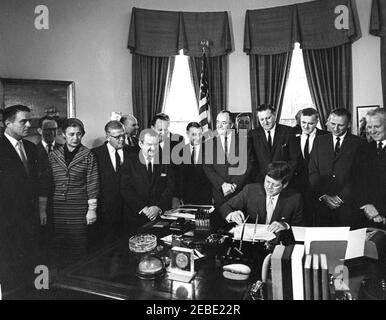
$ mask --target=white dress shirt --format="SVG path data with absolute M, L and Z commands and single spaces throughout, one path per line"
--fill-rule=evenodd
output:
M 277 202 L 280 194 L 278 194 L 272 197 L 267 195 L 266 196 L 266 224 L 270 224 L 272 219 L 273 213 L 276 207 Z
M 22 161 L 23 157 L 20 153 L 19 144 L 20 142 L 20 145 L 24 153 L 25 158 L 28 160 L 25 150 L 22 140 L 23 139 L 17 140 L 5 132 L 4 134 L 10 142 L 19 156 Z
M 43 146 L 47 153 L 48 153 L 49 149 L 48 151 L 48 145 L 43 139 L 41 142 Z M 52 150 L 53 152 L 56 143 L 57 142 L 53 141 L 52 146 Z
M 195 151 L 195 162 L 196 164 L 199 163 L 199 157 L 200 149 L 201 145 L 199 143 L 198 145 L 194 145 Z M 191 155 L 193 151 L 193 147 L 191 144 L 190 146 L 190 155 Z
M 231 132 L 227 134 L 227 149 L 229 155 L 230 149 L 232 136 L 232 132 Z M 224 151 L 225 149 L 225 136 L 221 135 L 220 138 L 223 149 Z
M 116 172 L 116 162 L 115 153 L 116 149 L 109 143 L 107 143 L 107 147 L 109 152 L 110 158 L 114 169 Z M 120 157 L 121 165 L 123 164 L 124 160 L 124 154 L 122 149 L 118 149 L 118 153 Z
M 309 147 L 308 149 L 310 155 L 313 147 L 313 145 L 316 135 L 316 129 L 314 129 L 309 135 Z M 304 150 L 308 135 L 304 133 L 302 133 L 300 138 L 301 150 L 304 158 Z
M 346 133 L 338 138 L 340 138 L 340 147 L 342 147 L 343 142 L 347 134 L 347 130 Z M 337 140 L 337 138 L 334 134 L 333 137 L 333 148 L 335 151 L 335 147 Z

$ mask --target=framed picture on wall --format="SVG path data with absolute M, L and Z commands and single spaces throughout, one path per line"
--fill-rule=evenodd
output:
M 366 114 L 371 110 L 375 109 L 379 107 L 379 105 L 370 105 L 368 106 L 357 106 L 357 131 L 358 135 L 365 137 L 366 135 Z
M 75 117 L 75 87 L 74 82 L 70 81 L 42 80 L 5 78 L 0 78 L 0 108 L 3 109 L 11 105 L 20 104 L 28 106 L 32 110 L 31 135 L 37 135 L 37 130 L 39 119 L 45 116 L 51 116 L 56 119 L 60 128 L 65 118 Z

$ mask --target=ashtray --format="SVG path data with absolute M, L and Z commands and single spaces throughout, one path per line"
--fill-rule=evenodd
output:
M 138 265 L 136 272 L 136 276 L 141 279 L 155 279 L 165 274 L 165 265 L 162 259 L 156 256 L 148 255 L 147 255 L 141 259 Z
M 138 235 L 132 236 L 129 240 L 129 248 L 132 252 L 139 253 L 146 253 L 152 251 L 157 245 L 157 238 L 155 235 L 151 234 L 140 234 L 142 235 Z

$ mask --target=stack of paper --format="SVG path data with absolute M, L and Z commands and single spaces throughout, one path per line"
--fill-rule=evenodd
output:
M 259 224 L 247 223 L 246 222 L 242 241 L 270 241 L 276 238 L 275 234 L 271 232 L 268 231 L 268 225 L 263 224 Z M 230 230 L 230 233 L 233 233 L 234 237 L 234 240 L 240 240 L 243 231 L 243 227 L 244 225 L 239 225 Z

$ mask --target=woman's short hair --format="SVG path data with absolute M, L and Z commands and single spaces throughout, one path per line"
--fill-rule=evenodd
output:
M 66 119 L 63 123 L 62 130 L 64 133 L 68 127 L 76 127 L 80 129 L 82 133 L 83 136 L 85 133 L 84 125 L 82 121 L 76 118 L 68 118 L 70 119 Z

